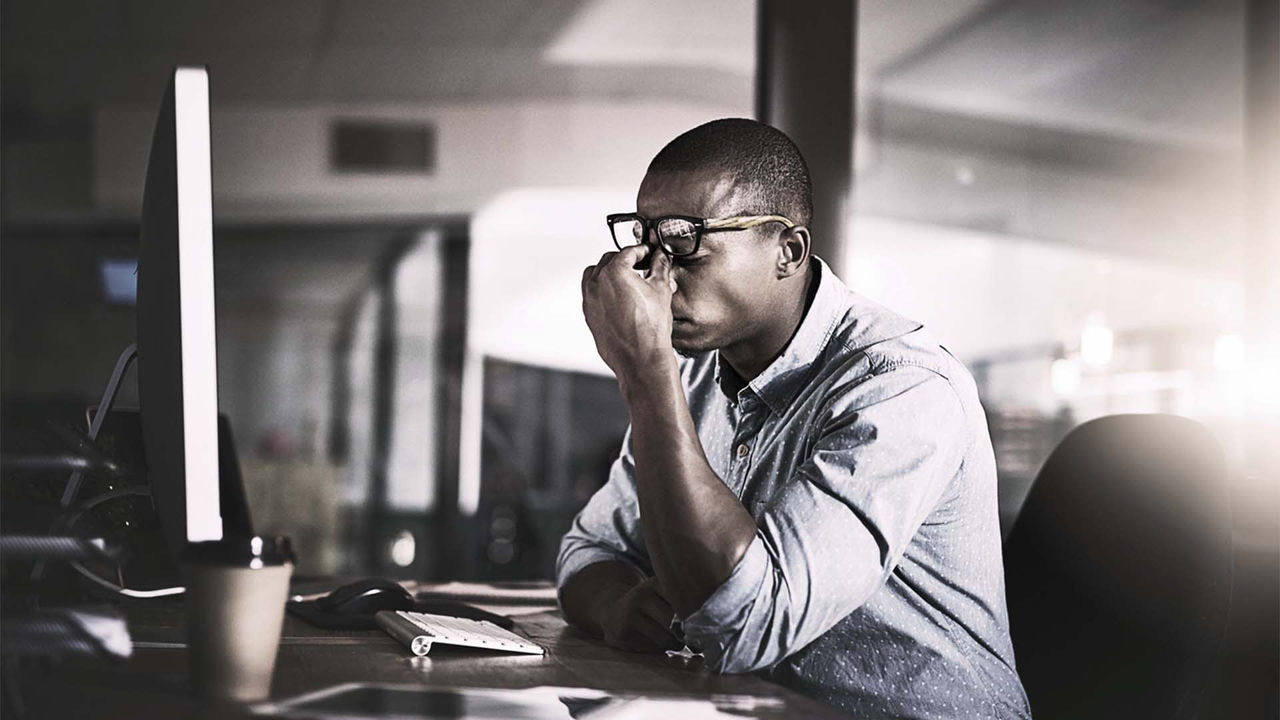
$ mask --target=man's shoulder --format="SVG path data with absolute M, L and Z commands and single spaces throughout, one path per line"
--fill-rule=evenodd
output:
M 781 380 L 819 387 L 816 396 L 859 395 L 864 383 L 873 377 L 889 375 L 906 383 L 923 374 L 938 376 L 949 384 L 962 405 L 972 408 L 977 401 L 976 385 L 966 366 L 941 344 L 931 330 L 920 323 L 840 285 L 836 311 L 832 316 L 824 342 L 805 351 L 810 356 L 806 367 L 797 367 L 799 374 Z M 678 353 L 681 378 L 687 394 L 692 399 L 717 390 L 718 354 L 715 350 L 693 353 Z
M 837 325 L 826 354 L 830 359 L 828 370 L 833 387 L 853 389 L 871 378 L 889 375 L 933 375 L 946 381 L 964 406 L 977 402 L 976 386 L 967 367 L 941 344 L 928 327 L 849 290 L 850 306 L 848 315 Z
M 865 358 L 865 371 L 873 374 L 890 371 L 898 367 L 920 367 L 948 377 L 958 372 L 967 374 L 962 365 L 936 338 L 929 328 L 857 293 L 848 290 L 849 310 L 836 327 L 831 340 L 833 357 L 842 359 Z

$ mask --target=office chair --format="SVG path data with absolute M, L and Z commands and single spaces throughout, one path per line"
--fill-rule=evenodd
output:
M 1220 661 L 1230 603 L 1232 564 L 1232 524 L 1223 451 L 1205 427 L 1188 419 L 1166 415 L 1117 415 L 1090 421 L 1071 431 L 1045 462 L 1004 545 L 1008 608 L 1017 665 L 1036 720 L 1063 718 L 1193 718 Z

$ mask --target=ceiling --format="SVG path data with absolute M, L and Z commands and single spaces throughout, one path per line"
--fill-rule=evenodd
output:
M 3 102 L 10 130 L 76 121 L 95 105 L 152 101 L 174 63 L 207 63 L 214 75 L 214 102 L 300 103 L 323 102 L 387 102 L 469 98 L 669 96 L 740 102 L 754 87 L 755 4 L 750 0 L 536 0 L 222 0 L 218 2 L 175 2 L 169 0 L 9 0 L 1 5 Z M 1243 80 L 1243 1 L 1119 0 L 996 0 L 865 0 L 860 3 L 858 57 L 860 91 L 887 103 L 1044 126 L 1222 147 L 1238 146 Z
M 1202 2 L 1135 0 L 1061 3 L 1050 0 L 993 3 L 970 15 L 947 32 L 883 65 L 878 72 L 879 91 L 887 101 L 969 116 L 1186 145 L 1239 149 L 1242 123 L 1244 64 L 1244 12 L 1242 0 Z
M 177 63 L 209 64 L 214 103 L 275 105 L 405 103 L 447 100 L 672 98 L 740 106 L 754 93 L 756 8 L 754 0 L 304 0 L 189 2 L 167 0 L 7 0 L 0 5 L 0 85 L 6 142 L 25 136 L 83 133 L 95 106 L 151 104 Z M 894 216 L 1104 245 L 1126 242 L 1127 229 L 1086 238 L 1056 236 L 1057 225 L 1034 220 L 1025 210 L 1034 192 L 1045 198 L 1084 175 L 1168 184 L 1191 171 L 1204 176 L 1176 197 L 1197 197 L 1211 178 L 1228 177 L 1242 156 L 1244 0 L 948 0 L 862 0 L 857 45 L 859 133 L 908 152 L 859 148 L 859 208 Z M 918 196 L 952 203 L 964 212 L 932 214 L 919 210 Z M 1006 184 L 981 208 L 969 199 L 987 179 Z M 1062 171 L 1039 190 L 1028 185 L 1037 166 Z M 1184 223 L 1183 240 L 1162 237 L 1150 242 L 1194 245 L 1200 227 Z M 967 158 L 991 159 L 990 171 Z
M 672 92 L 750 93 L 751 64 L 738 68 L 677 64 L 658 67 L 585 63 L 573 55 L 574 43 L 556 43 L 593 4 L 582 0 L 314 0 L 190 2 L 159 0 L 105 0 L 96 3 L 65 0 L 13 0 L 3 3 L 3 83 L 6 108 L 49 122 L 96 104 L 152 101 L 174 63 L 208 64 L 215 79 L 213 101 L 285 104 L 317 102 L 390 102 L 450 98 L 545 97 Z M 740 0 L 719 0 L 705 4 L 751 28 L 754 5 Z M 688 27 L 688 43 L 697 46 L 700 32 L 718 33 L 717 25 Z M 569 50 L 559 58 L 547 55 L 553 46 Z M 656 35 L 646 44 L 660 48 L 664 39 Z

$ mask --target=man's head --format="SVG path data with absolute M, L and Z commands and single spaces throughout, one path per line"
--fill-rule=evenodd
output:
M 685 215 L 708 219 L 743 216 L 783 215 L 796 225 L 789 229 L 781 222 L 770 222 L 748 229 L 704 234 L 697 254 L 673 260 L 673 273 L 678 289 L 672 301 L 674 347 L 689 352 L 720 349 L 726 354 L 748 357 L 758 352 L 774 352 L 778 336 L 784 344 L 797 322 L 791 310 L 803 301 L 809 258 L 809 223 L 812 216 L 812 191 L 808 167 L 793 142 L 776 128 L 748 119 L 723 119 L 704 124 L 675 138 L 655 156 L 641 185 L 637 201 L 638 214 L 650 219 L 671 215 Z
M 668 143 L 650 162 L 648 174 L 694 171 L 716 171 L 726 174 L 743 193 L 743 214 L 782 214 L 799 225 L 810 226 L 813 212 L 812 187 L 808 167 L 797 146 L 780 130 L 754 120 L 738 118 L 711 121 L 685 132 Z

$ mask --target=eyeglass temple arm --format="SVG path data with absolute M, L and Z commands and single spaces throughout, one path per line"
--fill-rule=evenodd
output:
M 755 216 L 744 216 L 707 220 L 705 227 L 709 230 L 729 230 L 748 229 L 769 222 L 780 222 L 788 229 L 795 227 L 795 223 L 783 216 L 777 215 L 759 215 Z

